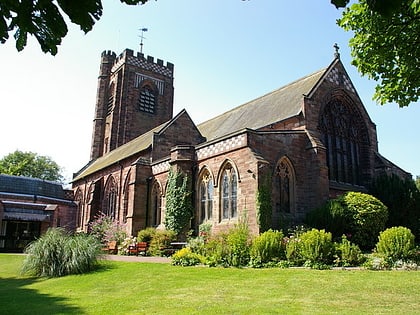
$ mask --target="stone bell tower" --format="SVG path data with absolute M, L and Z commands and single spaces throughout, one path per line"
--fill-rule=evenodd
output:
M 165 66 L 163 61 L 158 58 L 155 62 L 153 57 L 149 56 L 145 57 L 142 53 L 133 54 L 133 50 L 127 49 L 117 57 L 114 52 L 104 51 L 101 56 L 100 73 L 99 72 L 97 93 L 90 159 L 93 160 L 124 144 L 159 125 L 171 119 L 173 115 L 173 95 L 174 91 L 173 84 L 174 64 L 167 62 Z

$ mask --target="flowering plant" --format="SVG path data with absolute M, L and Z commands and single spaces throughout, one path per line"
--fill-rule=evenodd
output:
M 122 243 L 127 236 L 126 229 L 126 225 L 101 212 L 99 213 L 92 222 L 89 223 L 89 233 L 94 236 L 103 244 L 105 244 L 111 241 L 117 241 L 118 244 Z

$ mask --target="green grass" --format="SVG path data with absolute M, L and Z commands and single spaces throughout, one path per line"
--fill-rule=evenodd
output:
M 0 254 L 0 314 L 206 314 L 410 314 L 420 314 L 420 272 L 416 271 L 318 270 L 296 269 L 249 269 L 194 267 L 175 267 L 168 264 L 162 264 L 123 262 L 104 262 L 102 269 L 88 274 L 69 276 L 58 278 L 25 278 L 18 273 L 23 259 L 23 255 Z

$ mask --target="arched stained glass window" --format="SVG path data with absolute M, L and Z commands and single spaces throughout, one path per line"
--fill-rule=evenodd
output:
M 320 119 L 319 127 L 323 135 L 324 144 L 327 149 L 327 163 L 329 170 L 329 179 L 334 181 L 356 185 L 362 185 L 362 160 L 363 149 L 368 143 L 367 131 L 361 116 L 355 108 L 346 102 L 338 100 L 333 100 L 326 105 Z
M 161 202 L 162 194 L 161 189 L 159 184 L 156 180 L 153 185 L 152 191 L 151 194 L 151 213 L 149 225 L 156 227 L 157 226 L 161 224 Z
M 106 187 L 105 185 L 104 196 L 102 206 L 102 212 L 113 219 L 116 219 L 117 215 L 116 211 L 117 203 L 117 187 L 115 179 L 112 177 L 110 177 L 107 182 Z
M 221 180 L 221 219 L 229 219 L 237 217 L 237 176 L 236 172 L 233 167 L 229 164 L 227 164 L 222 173 Z
M 279 197 L 277 203 L 277 211 L 287 213 L 291 213 L 294 206 L 294 193 L 295 179 L 294 170 L 292 165 L 288 158 L 284 157 L 278 161 L 276 168 L 276 178 L 278 195 Z
M 209 172 L 206 170 L 203 174 L 200 179 L 199 190 L 199 198 L 200 202 L 199 207 L 199 220 L 201 224 L 206 221 L 212 219 L 213 205 L 213 195 L 214 189 L 213 180 Z

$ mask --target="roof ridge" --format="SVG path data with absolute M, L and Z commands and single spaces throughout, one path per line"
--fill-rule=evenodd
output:
M 328 68 L 329 67 L 325 67 L 321 69 L 319 69 L 319 70 L 307 75 L 293 81 L 276 89 L 266 93 L 262 95 L 235 107 L 227 111 L 223 112 L 218 115 L 211 118 L 197 125 L 199 126 L 199 127 L 203 125 L 208 122 L 209 122 L 234 111 L 246 106 L 249 104 L 273 94 L 292 86 L 296 84 L 312 77 L 319 74 L 321 72 L 325 72 Z

